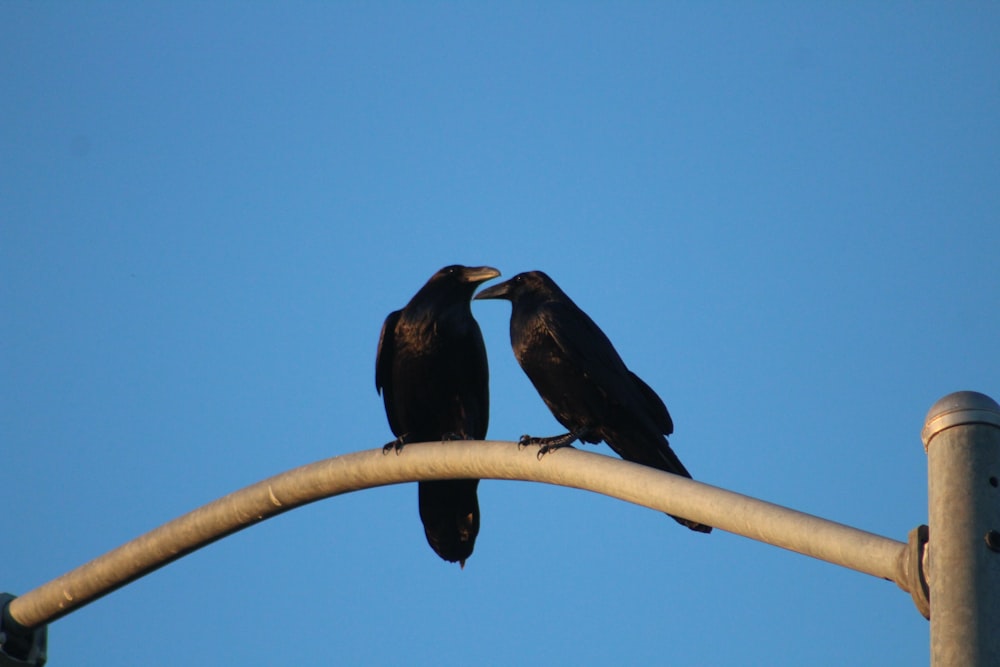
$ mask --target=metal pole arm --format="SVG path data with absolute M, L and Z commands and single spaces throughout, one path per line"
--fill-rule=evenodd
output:
M 702 523 L 896 582 L 903 590 L 912 591 L 914 576 L 907 544 L 702 483 L 610 457 L 569 448 L 560 449 L 537 460 L 534 446 L 520 451 L 516 443 L 500 441 L 450 441 L 446 443 L 408 443 L 400 454 L 384 454 L 381 448 L 342 455 L 290 470 L 225 496 L 165 524 L 9 602 L 9 615 L 24 627 L 36 627 L 52 621 L 140 577 L 218 539 L 283 512 L 328 497 L 372 487 L 423 480 L 470 478 L 533 481 L 589 490 Z

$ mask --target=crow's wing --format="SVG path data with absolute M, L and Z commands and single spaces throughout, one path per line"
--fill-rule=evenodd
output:
M 392 432 L 398 436 L 401 432 L 395 413 L 394 404 L 393 381 L 393 368 L 396 350 L 395 335 L 396 326 L 401 316 L 401 309 L 390 313 L 384 322 L 379 338 L 376 358 L 375 381 L 376 389 L 383 397 L 387 416 Z
M 591 318 L 574 304 L 561 301 L 551 301 L 544 304 L 538 311 L 547 331 L 561 352 L 564 360 L 576 368 L 583 383 L 601 396 L 605 404 L 601 406 L 594 406 L 595 411 L 602 412 L 615 405 L 622 405 L 641 410 L 648 398 L 638 384 L 605 334 Z

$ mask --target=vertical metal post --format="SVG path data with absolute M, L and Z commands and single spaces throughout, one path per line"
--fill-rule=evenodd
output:
M 983 667 L 1000 665 L 1000 480 L 1000 406 L 990 397 L 974 392 L 952 393 L 938 401 L 928 413 L 922 437 L 928 456 L 929 510 L 929 565 L 931 657 L 931 667 Z

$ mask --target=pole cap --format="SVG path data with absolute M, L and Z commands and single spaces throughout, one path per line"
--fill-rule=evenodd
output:
M 929 410 L 921 436 L 926 450 L 930 442 L 939 432 L 955 426 L 971 424 L 988 424 L 1000 428 L 1000 405 L 987 395 L 972 391 L 960 391 L 949 394 L 937 401 Z

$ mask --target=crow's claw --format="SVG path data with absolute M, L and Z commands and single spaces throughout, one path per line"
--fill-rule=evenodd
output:
M 382 449 L 383 455 L 387 455 L 391 450 L 395 450 L 396 455 L 400 454 L 406 442 L 406 436 L 402 435 L 384 445 Z
M 539 461 L 547 454 L 556 450 L 566 448 L 574 448 L 571 444 L 543 443 L 540 447 L 536 456 Z
M 540 460 L 546 454 L 557 449 L 569 446 L 578 439 L 579 439 L 583 432 L 579 431 L 548 437 L 533 437 L 527 434 L 520 437 L 518 444 L 519 450 L 530 445 L 539 445 L 540 448 L 536 456 Z

